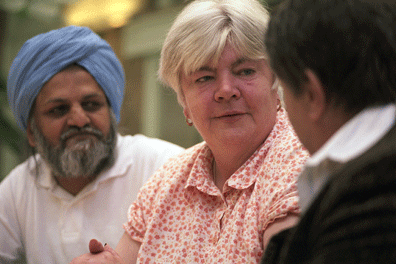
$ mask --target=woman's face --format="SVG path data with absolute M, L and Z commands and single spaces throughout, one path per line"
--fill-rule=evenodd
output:
M 227 43 L 217 65 L 209 63 L 190 75 L 181 74 L 181 85 L 185 100 L 184 115 L 191 120 L 203 138 L 209 145 L 218 144 L 247 144 L 256 148 L 264 141 L 274 126 L 276 118 L 278 96 L 276 90 L 271 89 L 274 82 L 274 76 L 265 59 L 252 60 L 241 57 L 236 53 L 231 45 Z

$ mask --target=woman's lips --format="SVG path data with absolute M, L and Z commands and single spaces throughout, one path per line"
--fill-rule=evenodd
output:
M 244 113 L 237 112 L 234 112 L 230 113 L 226 113 L 218 116 L 217 119 L 228 122 L 234 122 L 240 120 L 244 115 Z

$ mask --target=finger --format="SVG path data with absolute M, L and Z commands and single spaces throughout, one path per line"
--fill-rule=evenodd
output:
M 104 251 L 104 247 L 103 247 L 102 243 L 95 239 L 91 239 L 89 243 L 89 249 L 90 253 L 95 254 L 95 253 L 99 253 L 103 251 Z
M 106 243 L 105 243 L 104 247 L 104 251 L 107 251 L 113 254 L 114 255 L 118 255 L 112 247 Z
M 106 251 L 110 253 L 115 259 L 115 260 L 119 261 L 116 263 L 125 263 L 119 255 L 112 247 L 107 244 L 105 244 L 104 249 Z

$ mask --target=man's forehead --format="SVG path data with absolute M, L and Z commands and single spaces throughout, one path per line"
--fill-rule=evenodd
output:
M 66 103 L 71 101 L 70 98 L 61 96 L 55 96 L 51 97 L 42 97 L 42 99 L 41 103 L 47 104 L 60 103 Z M 84 94 L 84 95 L 79 98 L 82 101 L 84 101 L 92 99 L 106 99 L 106 98 L 103 94 L 95 92 L 95 93 Z
M 68 67 L 54 75 L 40 90 L 35 100 L 42 98 L 46 101 L 61 100 L 77 96 L 82 98 L 97 97 L 102 97 L 107 98 L 103 90 L 92 75 L 86 70 L 82 67 L 78 66 L 72 66 Z

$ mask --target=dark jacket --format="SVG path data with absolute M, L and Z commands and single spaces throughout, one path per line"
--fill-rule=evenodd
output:
M 303 216 L 297 226 L 282 232 L 273 237 L 268 245 L 261 264 L 286 263 L 374 263 L 378 264 L 387 263 L 396 263 L 396 129 L 394 125 L 389 132 L 376 144 L 362 155 L 337 168 L 330 176 L 330 180 L 324 187 Z

